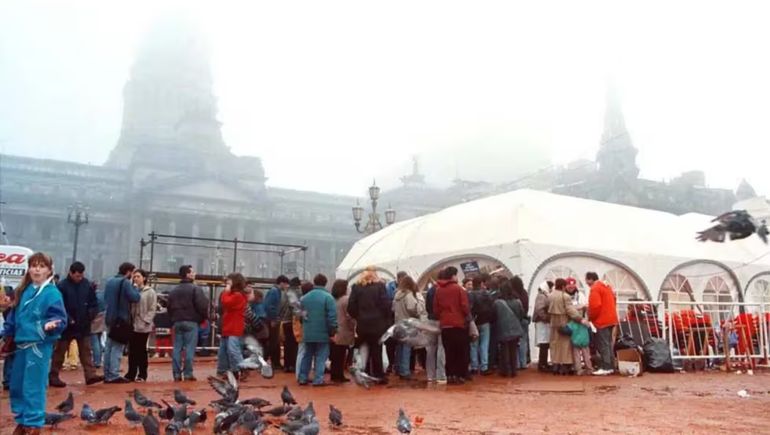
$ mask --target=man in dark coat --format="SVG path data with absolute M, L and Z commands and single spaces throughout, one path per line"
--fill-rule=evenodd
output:
M 62 388 L 67 386 L 59 377 L 67 351 L 73 339 L 77 341 L 80 361 L 83 367 L 86 385 L 92 384 L 103 381 L 103 377 L 97 375 L 93 362 L 91 344 L 91 322 L 96 316 L 98 312 L 98 304 L 95 292 L 89 280 L 84 277 L 85 267 L 83 263 L 76 261 L 70 266 L 68 276 L 57 284 L 62 295 L 68 319 L 68 324 L 56 346 L 53 354 L 51 367 L 49 375 L 49 385 L 53 387 Z
M 167 308 L 174 332 L 174 338 L 172 360 L 172 372 L 175 381 L 185 380 L 190 381 L 196 381 L 193 372 L 193 360 L 198 340 L 198 328 L 201 323 L 209 318 L 209 300 L 200 287 L 194 284 L 195 272 L 191 265 L 184 265 L 178 270 L 181 279 L 180 284 L 171 291 L 168 298 Z M 181 360 L 181 354 L 184 350 L 185 360 Z

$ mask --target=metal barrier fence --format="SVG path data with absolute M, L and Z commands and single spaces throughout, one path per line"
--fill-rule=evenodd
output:
M 732 362 L 752 367 L 758 363 L 767 364 L 770 347 L 768 336 L 770 317 L 767 304 L 742 302 L 701 302 L 669 301 L 665 314 L 665 322 L 668 326 L 668 337 L 672 358 L 701 367 L 725 364 L 729 369 Z
M 662 301 L 617 301 L 617 308 L 619 323 L 618 337 L 630 336 L 637 345 L 642 346 L 649 338 L 659 338 L 663 339 L 667 337 L 667 325 L 665 321 L 665 307 Z

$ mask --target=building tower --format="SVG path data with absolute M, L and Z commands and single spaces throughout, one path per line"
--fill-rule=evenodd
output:
M 604 128 L 601 140 L 600 148 L 597 154 L 597 162 L 600 173 L 610 179 L 622 178 L 627 180 L 636 179 L 639 173 L 639 169 L 636 163 L 636 156 L 638 151 L 633 145 L 628 131 L 626 127 L 624 118 L 621 108 L 620 100 L 617 91 L 611 82 L 607 89 Z

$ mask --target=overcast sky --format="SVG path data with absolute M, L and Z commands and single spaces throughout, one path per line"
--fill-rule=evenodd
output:
M 119 137 L 122 108 L 122 89 L 143 34 L 162 14 L 183 13 L 199 24 L 211 47 L 213 70 L 225 140 L 236 154 L 262 157 L 270 185 L 362 195 L 374 176 L 386 187 L 397 186 L 397 177 L 410 171 L 412 153 L 420 156 L 429 182 L 442 186 L 458 175 L 464 179 L 509 180 L 541 166 L 595 157 L 601 133 L 607 77 L 613 77 L 622 96 L 624 111 L 643 177 L 666 180 L 690 169 L 704 169 L 710 186 L 734 188 L 744 176 L 762 193 L 770 192 L 770 73 L 768 7 L 761 2 L 546 2 L 354 1 L 266 2 L 50 1 L 3 1 L 0 5 L 0 152 L 102 164 Z

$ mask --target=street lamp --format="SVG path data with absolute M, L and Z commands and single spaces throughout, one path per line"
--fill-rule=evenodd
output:
M 361 222 L 363 218 L 364 209 L 358 200 L 352 211 L 355 227 L 358 232 L 364 234 L 372 234 L 383 228 L 379 215 L 376 209 L 380 193 L 380 186 L 379 188 L 373 180 L 373 184 L 368 188 L 372 211 L 369 214 L 368 220 L 364 226 L 363 231 L 361 228 Z M 390 225 L 394 223 L 396 218 L 396 211 L 389 206 L 385 213 L 385 220 L 387 225 Z
M 87 206 L 84 206 L 79 202 L 68 207 L 68 214 L 67 223 L 75 226 L 74 243 L 72 259 L 73 264 L 77 259 L 77 252 L 79 236 L 79 230 L 80 226 L 85 225 L 89 223 L 89 211 Z

